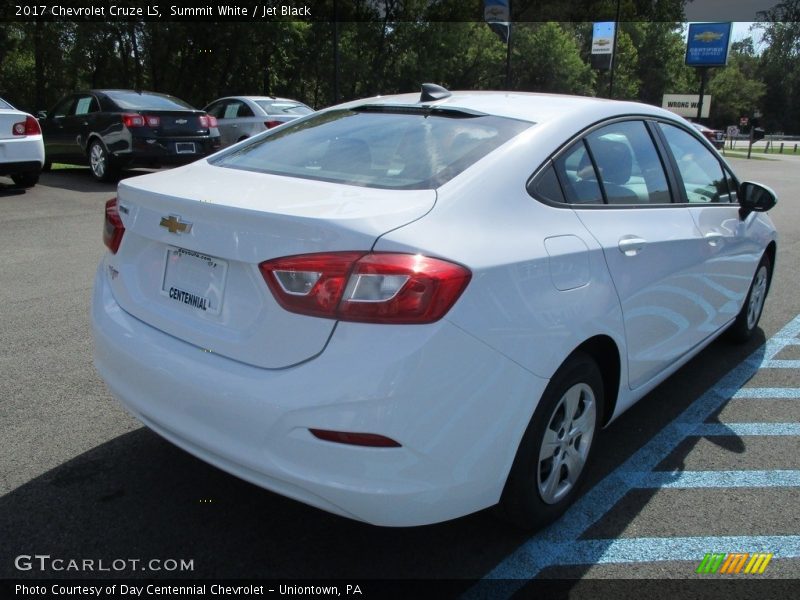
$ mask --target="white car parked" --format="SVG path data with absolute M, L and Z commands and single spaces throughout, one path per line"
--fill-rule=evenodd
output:
M 235 96 L 218 99 L 206 106 L 204 110 L 211 115 L 216 117 L 223 147 L 233 144 L 290 121 L 312 113 L 313 109 L 302 103 L 295 100 L 270 96 Z
M 537 527 L 559 516 L 578 494 L 598 431 L 724 332 L 744 340 L 757 328 L 775 262 L 777 232 L 764 212 L 776 204 L 774 193 L 759 184 L 738 181 L 728 165 L 687 121 L 655 106 L 587 98 L 503 92 L 454 92 L 426 84 L 422 93 L 360 100 L 318 112 L 189 166 L 125 180 L 106 208 L 105 240 L 109 250 L 97 270 L 92 311 L 96 367 L 115 397 L 147 426 L 185 450 L 243 479 L 325 510 L 378 525 L 411 526 L 452 519 L 499 503 L 506 517 L 526 527 Z
M 0 97 L 0 175 L 9 175 L 16 185 L 22 187 L 32 187 L 37 183 L 44 161 L 44 148 L 40 126 L 36 118 L 31 115 L 16 109 Z

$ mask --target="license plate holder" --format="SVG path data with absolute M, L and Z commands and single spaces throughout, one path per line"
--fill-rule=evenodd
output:
M 199 313 L 218 315 L 221 311 L 224 294 L 228 265 L 227 261 L 175 246 L 167 246 L 160 294 L 174 303 L 180 304 Z
M 196 146 L 195 142 L 175 142 L 175 149 L 177 154 L 196 154 Z

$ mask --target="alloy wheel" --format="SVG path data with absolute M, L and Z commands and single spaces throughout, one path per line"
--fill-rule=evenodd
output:
M 549 419 L 539 452 L 537 480 L 539 492 L 543 501 L 548 504 L 554 504 L 558 502 L 573 489 L 587 461 L 595 430 L 597 404 L 591 386 L 584 383 L 578 383 L 569 388 L 561 398 Z

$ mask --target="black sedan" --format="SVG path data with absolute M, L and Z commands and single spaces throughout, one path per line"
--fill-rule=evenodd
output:
M 122 168 L 138 166 L 158 167 L 163 165 L 186 164 L 220 149 L 220 137 L 215 118 L 175 97 L 154 92 L 125 90 L 90 90 L 69 95 L 61 100 L 51 111 L 39 115 L 44 138 L 46 162 L 45 169 L 54 162 L 89 165 L 93 176 L 99 181 L 112 181 Z

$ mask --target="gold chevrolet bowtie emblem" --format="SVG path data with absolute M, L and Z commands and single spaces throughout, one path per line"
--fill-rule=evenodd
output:
M 168 217 L 162 217 L 160 221 L 160 226 L 167 228 L 170 233 L 189 233 L 192 227 L 191 223 L 181 221 L 179 217 L 172 215 Z
M 700 41 L 708 43 L 719 40 L 723 37 L 723 34 L 710 31 L 705 31 L 701 33 L 694 36 L 694 40 Z

